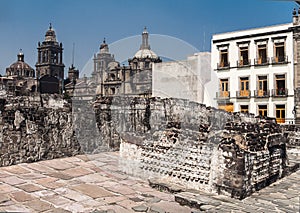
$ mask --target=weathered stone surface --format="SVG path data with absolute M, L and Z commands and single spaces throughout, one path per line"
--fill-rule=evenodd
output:
M 26 192 L 31 192 L 40 191 L 44 189 L 40 187 L 40 186 L 32 184 L 24 184 L 22 185 L 18 185 L 18 189 L 19 188 L 25 191 Z
M 71 106 L 66 103 L 61 107 L 53 108 L 46 103 L 50 99 L 55 102 L 63 102 L 62 97 L 57 95 L 42 95 L 31 97 L 26 96 L 14 97 L 7 97 L 4 105 L 1 110 L 0 121 L 0 142 L 0 166 L 6 166 L 26 162 L 32 162 L 42 160 L 75 155 L 81 153 L 79 144 L 76 138 L 73 130 L 72 115 L 72 111 Z M 13 170 L 19 174 L 25 170 Z
M 136 212 L 147 212 L 148 208 L 148 207 L 144 205 L 141 205 L 137 206 L 131 208 Z
M 133 207 L 143 205 L 148 207 L 147 213 L 153 212 L 150 208 L 164 212 L 176 212 L 184 213 L 199 212 L 201 207 L 206 209 L 209 205 L 215 207 L 205 211 L 208 212 L 239 212 L 243 213 L 250 212 L 298 212 L 299 208 L 299 198 L 298 193 L 300 185 L 299 178 L 300 170 L 280 180 L 242 200 L 238 200 L 222 195 L 218 195 L 201 191 L 182 192 L 174 195 L 166 192 L 160 192 L 153 189 L 147 184 L 147 181 L 127 175 L 125 180 L 118 182 L 118 178 L 112 175 L 108 177 L 105 175 L 115 172 L 122 173 L 118 170 L 117 159 L 118 153 L 103 153 L 96 156 L 92 156 L 86 161 L 88 169 L 98 158 L 106 162 L 110 165 L 109 169 L 104 171 L 94 172 L 95 175 L 106 176 L 108 181 L 92 182 L 86 182 L 85 176 L 90 176 L 94 174 L 82 175 L 82 183 L 80 184 L 72 179 L 67 180 L 54 178 L 45 173 L 43 178 L 31 180 L 32 179 L 24 180 L 25 183 L 13 186 L 4 183 L 0 183 L 0 210 L 4 212 L 39 212 L 45 210 L 42 212 L 93 212 L 93 210 L 104 211 L 111 210 L 124 213 L 134 212 Z M 43 188 L 40 184 L 46 184 L 57 183 L 61 186 L 54 189 L 45 189 L 40 191 L 26 192 L 22 189 L 17 187 L 24 185 L 29 186 L 33 184 Z M 130 188 L 135 191 L 133 194 L 124 195 L 116 194 L 112 191 L 116 184 L 120 184 Z M 94 198 L 88 195 L 86 191 L 93 187 L 104 189 L 112 194 L 106 194 L 105 196 Z M 174 197 L 180 196 L 186 200 L 185 206 L 181 206 L 178 202 L 174 202 Z M 65 158 L 61 160 L 72 164 L 77 161 L 76 157 L 71 159 Z M 80 185 L 85 186 L 84 184 L 91 185 L 85 189 L 76 190 L 72 188 Z M 24 165 L 32 174 L 39 173 L 39 172 Z M 195 203 L 200 207 L 197 210 L 187 206 L 196 204 Z M 152 202 L 151 199 L 157 199 L 157 202 Z M 129 185 L 134 180 L 135 185 Z M 4 171 L 2 166 L 0 173 Z M 40 164 L 43 162 L 38 162 L 35 164 Z M 13 173 L 9 177 L 14 177 Z M 289 195 L 293 195 L 291 199 Z M 136 186 L 138 182 L 139 187 Z
M 158 207 L 154 206 L 153 205 L 150 209 L 151 212 L 156 213 L 166 213 L 166 211 Z
M 253 116 L 238 113 L 232 114 L 219 110 L 208 108 L 201 104 L 178 99 L 140 98 L 127 98 L 115 97 L 111 99 L 96 99 L 96 115 L 103 118 L 99 124 L 105 127 L 109 126 L 110 135 L 116 135 L 117 140 L 107 139 L 112 143 L 121 140 L 120 148 L 121 156 L 120 164 L 124 172 L 145 178 L 152 177 L 167 180 L 158 184 L 150 180 L 151 185 L 162 190 L 169 190 L 173 192 L 179 192 L 184 188 L 188 188 L 218 192 L 241 199 L 275 181 L 285 174 L 287 162 L 285 140 L 282 134 L 282 129 L 274 120 L 257 118 Z
M 22 202 L 29 201 L 34 199 L 34 197 L 29 194 L 22 191 L 17 191 L 19 192 L 15 192 L 10 194 L 13 199 L 19 202 Z
M 10 199 L 7 195 L 1 194 L 0 195 L 0 204 L 6 202 L 10 200 Z
M 106 190 L 101 187 L 97 187 L 93 185 L 89 184 L 80 184 L 72 187 L 72 189 L 73 189 L 82 193 L 93 198 L 97 198 L 113 196 L 114 194 Z
M 36 211 L 41 212 L 48 210 L 54 207 L 50 204 L 46 202 L 39 200 L 31 200 L 33 201 L 29 201 L 25 203 L 25 205 L 29 205 L 28 206 Z

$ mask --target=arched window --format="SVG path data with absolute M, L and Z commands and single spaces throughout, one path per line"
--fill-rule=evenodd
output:
M 110 80 L 113 80 L 111 81 L 115 80 L 115 74 L 111 73 L 113 74 L 110 74 Z
M 111 95 L 114 95 L 115 93 L 115 88 L 112 87 L 111 90 Z

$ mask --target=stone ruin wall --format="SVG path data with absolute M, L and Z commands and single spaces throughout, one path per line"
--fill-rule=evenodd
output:
M 224 193 L 235 197 L 242 198 L 254 191 L 259 189 L 281 177 L 285 173 L 286 157 L 286 138 L 293 144 L 298 142 L 295 132 L 291 130 L 283 137 L 281 128 L 271 120 L 258 119 L 250 115 L 238 114 L 231 114 L 195 103 L 180 99 L 138 98 L 118 97 L 110 98 L 98 98 L 94 101 L 73 101 L 71 105 L 58 96 L 45 95 L 30 97 L 14 97 L 0 100 L 0 146 L 0 165 L 5 166 L 14 164 L 75 155 L 81 153 L 95 153 L 104 151 L 120 149 L 121 160 L 120 164 L 124 172 L 146 178 L 151 177 L 164 178 L 189 188 L 202 189 Z
M 242 198 L 280 178 L 284 173 L 286 161 L 286 154 L 285 139 L 281 133 L 280 127 L 272 120 L 266 120 L 244 115 L 235 114 L 235 115 L 211 108 L 207 108 L 203 105 L 178 99 L 163 99 L 153 98 L 149 99 L 137 98 L 124 98 L 116 97 L 112 99 L 98 99 L 95 104 L 98 111 L 96 114 L 102 123 L 98 125 L 99 129 L 109 125 L 117 140 L 121 140 L 120 151 L 120 165 L 124 172 L 145 178 L 156 177 L 172 182 L 181 184 L 185 187 L 196 189 L 202 189 L 227 194 L 233 197 Z
M 8 97 L 0 99 L 0 166 L 6 166 L 14 164 L 43 160 L 75 155 L 81 153 L 79 144 L 74 133 L 71 110 L 71 105 L 65 102 L 60 96 L 54 95 L 43 95 L 41 96 L 28 96 Z

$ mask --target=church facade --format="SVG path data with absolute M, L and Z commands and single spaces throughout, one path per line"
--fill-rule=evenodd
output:
M 100 52 L 94 60 L 95 76 L 97 76 L 97 80 L 101 85 L 100 91 L 98 90 L 102 96 L 126 95 L 131 96 L 152 96 L 152 67 L 153 63 L 160 63 L 162 60 L 151 49 L 149 43 L 149 33 L 145 27 L 142 34 L 142 43 L 140 46 L 140 48 L 132 58 L 128 59 L 129 66 L 120 66 L 120 63 L 116 62 L 109 52 L 108 45 L 103 43 L 100 48 Z M 98 68 L 100 64 L 100 70 Z
M 63 50 L 62 43 L 57 43 L 55 32 L 50 24 L 49 28 L 46 32 L 44 41 L 42 43 L 38 42 L 38 57 L 35 70 L 29 65 L 24 61 L 24 55 L 21 50 L 17 57 L 17 62 L 15 62 L 6 68 L 6 75 L 3 77 L 1 77 L 1 89 L 7 93 L 14 95 L 27 95 L 38 92 L 41 93 L 54 93 L 59 94 L 63 93 L 64 73 L 63 54 Z

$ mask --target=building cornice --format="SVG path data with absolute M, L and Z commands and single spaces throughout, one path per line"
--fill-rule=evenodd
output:
M 211 41 L 215 44 L 225 42 L 236 40 L 245 39 L 250 39 L 250 38 L 266 36 L 272 35 L 285 33 L 292 32 L 293 30 L 293 28 L 287 28 L 289 29 L 275 31 L 259 33 L 245 35 L 237 36 L 221 39 L 218 39 Z

